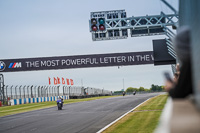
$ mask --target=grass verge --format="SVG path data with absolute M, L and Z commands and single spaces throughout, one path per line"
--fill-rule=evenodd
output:
M 24 104 L 20 105 L 8 106 L 0 107 L 0 117 L 14 114 L 26 112 L 35 110 L 47 108 L 57 106 L 55 101 L 51 101 L 53 102 L 44 102 L 38 103 Z M 86 98 L 82 99 L 74 99 L 64 100 L 64 104 L 76 103 L 78 102 L 89 101 L 94 100 L 107 98 L 114 97 L 116 96 L 101 96 L 99 97 Z
M 149 100 L 130 113 L 128 114 L 110 127 L 103 132 L 104 133 L 144 133 L 152 133 L 155 129 L 159 121 L 159 119 L 165 104 L 167 100 L 168 95 L 161 95 L 154 97 Z

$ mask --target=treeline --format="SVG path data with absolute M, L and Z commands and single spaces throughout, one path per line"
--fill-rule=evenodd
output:
M 164 91 L 164 86 L 161 86 L 152 84 L 151 86 L 152 87 L 148 89 L 143 87 L 136 88 L 132 87 L 128 87 L 126 90 L 126 93 L 133 93 L 131 92 L 138 91 L 136 92 L 141 91 L 145 91 L 150 92 L 148 91 L 155 92 L 159 92 Z M 113 93 L 121 93 L 124 91 L 116 91 Z
M 152 84 L 150 90 L 153 91 L 165 91 L 164 88 L 164 86 L 160 86 Z
M 152 87 L 148 89 L 143 87 L 138 88 L 128 87 L 126 90 L 126 92 L 130 92 L 139 91 L 154 91 L 159 92 L 160 91 L 164 91 L 164 86 L 160 86 L 152 84 L 151 86 Z
M 129 87 L 126 89 L 126 92 L 130 92 L 139 91 L 149 91 L 149 89 L 145 89 L 144 87 L 137 88 Z

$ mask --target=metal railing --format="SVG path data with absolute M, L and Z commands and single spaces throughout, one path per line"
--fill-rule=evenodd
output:
M 62 86 L 62 88 L 59 86 L 45 86 L 27 85 L 15 85 L 17 86 L 11 85 L 6 85 L 4 88 L 4 96 L 6 101 L 10 99 L 30 98 L 39 97 L 43 97 L 60 96 L 67 95 L 72 96 L 76 96 L 93 95 L 102 95 L 111 94 L 111 91 L 106 90 L 97 88 L 90 87 L 76 86 Z M 0 94 L 0 98 L 1 102 L 3 100 L 3 96 L 1 95 Z

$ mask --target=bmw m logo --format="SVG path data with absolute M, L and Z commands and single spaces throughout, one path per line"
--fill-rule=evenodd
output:
M 2 71 L 6 68 L 6 64 L 2 61 L 0 61 L 0 71 Z
M 21 68 L 22 67 L 22 63 L 20 62 L 13 62 L 15 63 L 10 63 L 10 64 L 8 68 Z

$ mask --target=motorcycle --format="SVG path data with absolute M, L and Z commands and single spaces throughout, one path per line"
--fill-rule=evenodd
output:
M 62 110 L 63 104 L 62 100 L 60 98 L 58 101 L 57 99 L 57 104 L 58 110 Z

